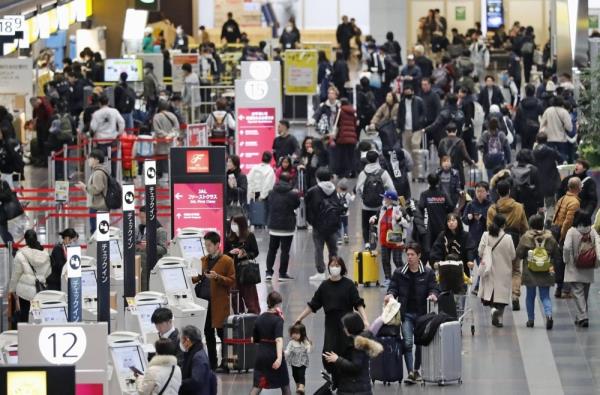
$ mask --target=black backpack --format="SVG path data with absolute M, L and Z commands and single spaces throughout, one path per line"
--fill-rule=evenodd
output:
M 524 167 L 515 166 L 510 171 L 512 180 L 512 184 L 517 201 L 522 202 L 526 199 L 530 197 L 533 192 L 534 192 L 535 188 L 531 181 L 531 167 L 528 165 Z
M 340 201 L 335 192 L 330 195 L 326 195 L 324 191 L 322 195 L 324 195 L 319 205 L 318 217 L 316 223 L 316 228 L 318 232 L 325 236 L 328 236 L 338 231 L 340 223 L 340 219 L 344 210 Z
M 385 171 L 386 170 L 380 169 L 375 172 L 371 173 L 366 173 L 366 179 L 363 188 L 362 199 L 365 206 L 370 207 L 377 207 L 381 206 L 382 200 L 381 194 L 382 196 L 385 192 L 385 188 L 382 176 Z
M 100 169 L 107 177 L 107 188 L 106 193 L 104 196 L 104 200 L 106 205 L 109 210 L 117 209 L 121 208 L 122 204 L 122 187 L 118 181 L 105 170 Z
M 134 110 L 135 106 L 136 99 L 137 99 L 135 91 L 131 87 L 127 86 L 122 86 L 123 91 L 120 97 L 119 103 L 117 105 L 117 109 L 122 113 L 126 114 L 130 113 Z

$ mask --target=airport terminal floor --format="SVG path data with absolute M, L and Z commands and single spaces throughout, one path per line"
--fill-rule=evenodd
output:
M 506 308 L 504 328 L 494 328 L 489 321 L 490 309 L 482 306 L 477 297 L 470 295 L 467 303 L 474 311 L 475 334 L 471 335 L 468 321 L 463 329 L 463 370 L 462 385 L 452 384 L 442 387 L 430 384 L 424 387 L 393 384 L 386 387 L 378 381 L 373 388 L 373 394 L 425 393 L 432 394 L 600 394 L 600 292 L 600 287 L 592 284 L 589 306 L 590 325 L 588 329 L 578 328 L 573 325 L 575 310 L 573 299 L 553 299 L 555 324 L 553 331 L 547 331 L 543 325 L 541 304 L 536 305 L 536 324 L 534 328 L 526 328 L 526 313 L 524 308 L 516 313 Z M 315 273 L 314 262 L 314 247 L 309 230 L 299 230 L 294 237 L 288 273 L 295 278 L 291 282 L 279 282 L 276 275 L 270 283 L 263 282 L 257 286 L 262 310 L 266 310 L 266 295 L 272 290 L 278 290 L 283 296 L 283 312 L 285 319 L 285 330 L 300 313 L 319 285 L 307 279 Z M 324 321 L 324 315 L 321 311 L 304 319 L 309 338 L 314 342 L 306 375 L 306 393 L 312 394 L 324 383 L 320 376 Z M 219 394 L 228 395 L 248 394 L 252 385 L 252 373 L 218 374 Z M 357 200 L 350 208 L 350 244 L 340 246 L 340 256 L 352 266 L 352 253 L 361 249 L 360 204 Z M 385 290 L 381 288 L 359 286 L 359 292 L 366 302 L 368 318 L 371 323 L 380 313 Z M 35 186 L 40 187 L 46 183 L 45 169 L 38 169 L 27 166 L 25 187 Z M 260 250 L 259 263 L 264 274 L 269 237 L 267 231 L 263 229 L 255 232 Z M 412 183 L 413 196 L 417 196 L 425 188 L 425 184 Z M 296 128 L 293 133 L 299 138 L 305 133 L 303 129 Z M 83 233 L 83 222 L 75 222 L 75 228 Z M 263 394 L 276 394 L 280 390 L 264 390 Z M 521 307 L 525 305 L 524 288 L 521 298 Z M 162 225 L 169 227 L 165 220 Z M 276 260 L 275 269 L 279 266 Z

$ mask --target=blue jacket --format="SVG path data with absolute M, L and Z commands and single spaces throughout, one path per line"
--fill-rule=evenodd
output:
M 184 358 L 182 368 L 182 383 L 179 391 L 179 395 L 209 395 L 216 394 L 216 386 L 213 391 L 212 386 L 215 382 L 213 378 L 214 374 L 211 369 L 209 359 L 201 343 L 193 344 L 191 349 L 184 353 Z
M 465 224 L 469 226 L 468 235 L 468 239 L 469 243 L 475 243 L 472 245 L 479 245 L 479 242 L 483 234 L 486 230 L 486 225 L 487 213 L 491 203 L 487 198 L 482 202 L 475 198 L 467 204 L 463 212 L 462 221 Z M 477 221 L 474 216 L 470 221 L 468 218 L 468 214 L 479 214 L 481 215 Z

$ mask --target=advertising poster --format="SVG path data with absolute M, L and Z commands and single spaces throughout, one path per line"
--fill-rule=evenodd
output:
M 285 57 L 284 68 L 285 94 L 290 95 L 313 95 L 316 91 L 317 83 L 318 61 L 318 54 L 316 50 L 287 50 L 284 54 Z
M 0 58 L 0 93 L 20 94 L 27 95 L 33 95 L 33 90 L 32 77 L 33 73 L 32 62 L 30 58 Z
M 104 64 L 105 82 L 118 82 L 120 79 L 120 74 L 123 72 L 127 73 L 128 77 L 127 81 L 143 81 L 143 63 L 142 59 L 106 59 Z
M 178 92 L 183 92 L 184 80 L 183 72 L 181 68 L 183 64 L 188 63 L 192 66 L 192 71 L 197 74 L 199 74 L 199 58 L 197 54 L 172 54 L 172 69 L 173 87 L 173 91 Z
M 464 6 L 456 6 L 455 9 L 455 17 L 456 21 L 465 21 L 466 19 L 466 7 Z
M 191 147 L 208 146 L 208 134 L 206 124 L 201 123 L 199 124 L 189 124 L 187 128 L 187 146 Z
M 224 219 L 225 197 L 224 187 L 223 183 L 210 183 L 175 183 L 173 187 L 173 217 L 175 234 L 187 227 L 194 227 L 202 229 L 204 232 L 215 231 L 222 235 L 224 234 Z
M 271 151 L 274 138 L 276 137 L 276 129 L 275 108 L 271 107 L 263 108 L 239 108 L 237 111 L 237 117 L 238 137 L 236 140 L 237 147 L 236 151 L 240 157 L 241 161 L 241 169 L 243 173 L 247 174 L 252 167 L 261 163 L 262 155 L 263 151 Z

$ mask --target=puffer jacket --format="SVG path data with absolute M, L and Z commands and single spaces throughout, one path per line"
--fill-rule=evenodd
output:
M 513 198 L 507 197 L 501 197 L 496 203 L 491 205 L 487 213 L 487 227 L 491 224 L 496 213 L 503 214 L 506 218 L 506 229 L 507 233 L 518 233 L 519 236 L 525 233 L 528 229 L 528 224 L 523 205 L 517 202 Z
M 160 393 L 164 386 L 165 388 L 163 395 L 176 395 L 178 394 L 182 379 L 181 369 L 177 364 L 177 360 L 175 356 L 167 355 L 155 355 L 150 362 L 144 374 L 137 377 L 136 384 L 139 395 L 155 395 Z M 168 379 L 173 369 L 173 374 L 170 380 Z M 169 380 L 168 385 L 166 380 Z
M 557 166 L 558 164 L 562 163 L 562 158 L 556 149 L 545 144 L 537 144 L 533 150 L 534 162 L 540 173 L 543 174 L 544 180 L 540 185 L 541 192 L 544 197 L 549 197 L 554 196 L 561 183 L 560 176 Z
M 267 198 L 275 183 L 275 173 L 272 166 L 266 163 L 260 163 L 259 165 L 253 166 L 248 174 L 247 178 L 248 188 L 247 186 L 248 201 L 254 200 L 257 193 L 259 194 L 259 199 L 263 200 Z
M 570 227 L 572 226 L 576 211 L 580 208 L 580 200 L 578 196 L 571 192 L 567 192 L 566 195 L 559 199 L 559 200 L 555 206 L 555 215 L 553 221 L 553 225 L 560 226 L 561 231 L 560 234 L 560 241 L 563 241 Z
M 346 349 L 342 355 L 340 355 L 335 364 L 336 368 L 338 374 L 336 378 L 338 395 L 353 394 L 371 394 L 371 381 L 369 365 L 369 360 L 376 357 L 383 352 L 383 346 L 379 343 L 369 338 L 373 336 L 368 331 L 355 337 L 353 344 Z
M 352 105 L 342 105 L 341 108 L 341 112 L 338 125 L 338 131 L 336 137 L 336 144 L 347 145 L 354 145 L 358 142 L 358 137 L 356 129 L 356 115 L 354 109 Z
M 28 247 L 24 247 L 18 251 L 15 257 L 13 271 L 9 286 L 9 292 L 15 292 L 20 298 L 31 301 L 36 294 L 35 280 L 37 279 L 45 284 L 47 278 L 51 272 L 50 257 L 46 251 L 42 251 Z
M 553 266 L 560 261 L 561 258 L 559 246 L 549 230 L 538 230 L 530 229 L 522 236 L 516 250 L 516 255 L 517 259 L 523 259 L 522 272 L 522 285 L 527 286 L 536 286 L 540 287 L 544 286 L 548 287 L 554 285 L 555 281 L 553 273 L 548 272 L 533 272 L 528 269 L 527 259 L 529 251 L 536 247 L 536 241 L 542 243 L 548 254 Z
M 268 225 L 271 231 L 281 231 L 294 233 L 296 226 L 296 216 L 294 210 L 300 206 L 300 200 L 297 192 L 293 190 L 292 185 L 286 182 L 281 181 L 275 185 L 268 197 L 269 220 Z

